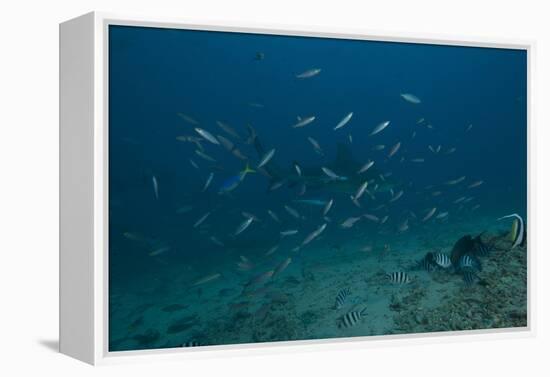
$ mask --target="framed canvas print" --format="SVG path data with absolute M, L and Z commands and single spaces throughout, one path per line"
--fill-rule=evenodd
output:
M 412 36 L 365 34 L 359 32 L 196 24 L 93 13 L 63 23 L 60 30 L 61 154 L 61 351 L 92 364 L 132 356 L 249 350 L 250 346 L 305 345 L 375 339 L 383 341 L 414 336 L 530 332 L 528 205 L 529 44 L 487 41 L 435 40 Z

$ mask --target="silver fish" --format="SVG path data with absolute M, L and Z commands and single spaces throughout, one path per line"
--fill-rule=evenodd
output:
M 158 182 L 155 176 L 153 176 L 152 179 L 153 186 L 155 198 L 157 200 L 159 199 L 158 186 Z
M 325 167 L 321 167 L 322 171 L 330 178 L 336 180 L 338 180 L 342 178 L 336 174 L 331 170 Z
M 216 121 L 216 124 L 224 131 L 228 134 L 239 140 L 241 140 L 241 138 L 239 134 L 232 128 L 228 125 L 220 121 Z
M 234 236 L 238 235 L 248 228 L 250 224 L 254 221 L 254 217 L 250 217 L 245 220 L 245 221 L 241 223 L 235 232 Z
M 381 221 L 380 220 L 377 216 L 370 214 L 366 213 L 368 214 L 365 214 L 362 216 L 369 220 L 377 223 Z
M 372 136 L 380 132 L 386 128 L 390 123 L 390 121 L 384 121 L 376 126 L 370 134 L 369 136 Z
M 216 273 L 209 275 L 202 278 L 193 283 L 192 286 L 197 286 L 208 282 L 213 281 L 221 277 L 221 273 Z
M 345 116 L 335 127 L 334 130 L 336 130 L 345 126 L 351 119 L 353 115 L 353 112 L 351 112 Z
M 392 147 L 388 155 L 388 158 L 390 158 L 394 155 L 396 154 L 399 149 L 401 145 L 401 142 L 398 142 Z
M 202 217 L 197 220 L 193 226 L 195 228 L 199 227 L 208 217 L 210 214 L 210 212 L 205 213 Z
M 271 210 L 267 210 L 268 214 L 272 217 L 271 218 L 277 222 L 280 222 L 280 220 L 276 214 Z
M 290 257 L 288 257 L 288 258 L 281 262 L 274 270 L 272 276 L 272 278 L 274 278 L 287 268 L 290 263 L 292 262 L 292 258 Z
M 454 180 L 451 180 L 444 183 L 447 185 L 454 185 L 459 183 L 465 180 L 466 177 L 464 176 L 462 176 Z
M 406 101 L 410 103 L 416 104 L 420 104 L 421 102 L 421 100 L 419 98 L 412 94 L 408 93 L 403 93 L 399 95 Z
M 320 155 L 324 155 L 324 153 L 322 149 L 317 141 L 311 137 L 307 137 L 308 141 L 312 144 L 316 153 Z
M 211 236 L 210 239 L 212 242 L 218 246 L 223 247 L 225 247 L 225 245 L 219 240 L 214 236 Z
M 329 212 L 332 207 L 333 203 L 333 199 L 330 199 L 325 206 L 323 210 L 323 216 L 326 216 L 328 212 Z
M 294 163 L 294 166 L 296 171 L 299 177 L 300 175 L 301 177 L 302 173 L 300 166 L 296 163 Z
M 314 68 L 305 71 L 301 73 L 296 75 L 296 78 L 301 79 L 310 78 L 317 75 L 321 72 L 321 69 L 319 68 Z
M 204 186 L 202 192 L 203 190 L 203 192 L 207 190 L 211 183 L 214 176 L 214 173 L 210 173 Z
M 258 168 L 260 168 L 267 164 L 272 158 L 274 155 L 276 150 L 274 149 L 272 149 L 266 153 L 263 157 L 258 165 Z
M 194 125 L 198 125 L 199 123 L 199 122 L 190 116 L 186 114 L 180 112 L 176 114 L 185 121 L 189 123 Z
M 195 153 L 202 158 L 210 162 L 216 162 L 216 160 L 210 156 L 203 152 L 199 150 L 195 150 Z
M 482 180 L 474 182 L 467 187 L 468 188 L 470 189 L 473 188 L 477 187 L 483 184 L 484 182 L 485 181 Z
M 365 181 L 357 190 L 354 196 L 353 200 L 359 200 L 359 199 L 364 193 L 368 185 L 368 181 Z
M 368 169 L 374 165 L 374 161 L 369 161 L 360 168 L 357 172 L 357 174 L 359 174 L 363 173 L 368 170 Z
M 390 202 L 394 202 L 396 201 L 403 195 L 404 191 L 402 190 L 401 189 L 398 193 L 391 197 Z
M 376 145 L 374 146 L 373 146 L 372 150 L 377 151 L 379 151 L 385 149 L 385 145 Z
M 201 128 L 197 128 L 199 127 L 195 128 L 195 131 L 207 140 L 214 144 L 218 145 L 220 144 L 216 137 L 207 131 Z
M 350 217 L 344 221 L 340 226 L 343 228 L 351 228 L 355 223 L 361 219 L 361 217 Z
M 431 218 L 435 213 L 437 209 L 436 207 L 431 208 L 421 221 L 424 222 L 425 222 Z
M 190 164 L 196 169 L 200 169 L 198 165 L 191 159 L 189 159 Z
M 279 247 L 279 245 L 276 245 L 274 246 L 268 250 L 265 254 L 265 256 L 268 256 L 276 252 L 276 251 Z
M 305 126 L 313 122 L 316 118 L 315 116 L 311 116 L 309 117 L 299 118 L 297 123 L 292 126 L 294 128 L 300 128 Z
M 280 235 L 283 237 L 297 234 L 298 232 L 298 230 L 284 230 L 286 231 L 282 231 L 281 230 Z
M 304 240 L 301 245 L 301 246 L 305 246 L 306 245 L 319 236 L 325 229 L 327 225 L 325 222 L 324 224 L 320 226 L 315 230 L 308 235 Z
M 302 218 L 301 217 L 299 213 L 293 208 L 287 205 L 284 206 L 284 207 L 287 212 L 294 217 L 298 219 Z

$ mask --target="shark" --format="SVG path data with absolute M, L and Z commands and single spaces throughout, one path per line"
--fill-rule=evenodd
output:
M 292 167 L 284 170 L 273 161 L 263 167 L 262 172 L 269 180 L 269 187 L 274 187 L 278 185 L 286 185 L 290 188 L 306 185 L 308 192 L 317 190 L 329 193 L 342 193 L 353 195 L 361 184 L 368 180 L 368 189 L 371 194 L 395 190 L 401 185 L 389 177 L 384 177 L 383 173 L 374 166 L 361 174 L 357 174 L 363 164 L 355 159 L 348 145 L 338 142 L 335 159 L 327 164 L 306 166 L 300 165 L 301 175 Z M 260 159 L 267 152 L 260 139 L 254 130 L 249 127 L 249 143 L 253 145 Z M 323 172 L 323 166 L 338 174 L 339 179 L 332 179 Z

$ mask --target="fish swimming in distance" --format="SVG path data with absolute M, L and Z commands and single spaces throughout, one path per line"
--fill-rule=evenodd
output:
M 279 223 L 281 222 L 279 218 L 273 211 L 268 209 L 267 211 L 271 218 L 275 221 Z
M 228 125 L 220 121 L 216 121 L 216 124 L 225 132 L 229 135 L 233 137 L 238 140 L 241 140 L 241 136 L 231 127 Z
M 188 123 L 192 124 L 193 125 L 199 125 L 199 122 L 195 119 L 188 115 L 180 112 L 178 112 L 177 115 L 182 119 Z
M 413 104 L 420 104 L 421 102 L 421 100 L 416 96 L 412 94 L 408 93 L 403 93 L 399 95 L 406 101 Z
M 324 208 L 323 209 L 323 216 L 326 216 L 332 207 L 333 203 L 333 199 L 330 199 L 326 204 Z
M 301 79 L 309 78 L 313 77 L 317 75 L 321 72 L 321 69 L 319 68 L 314 68 L 305 71 L 301 73 L 296 75 L 296 78 Z
M 161 247 L 149 253 L 149 256 L 156 256 L 166 252 L 167 251 L 168 251 L 172 248 L 168 247 Z
M 233 191 L 245 178 L 247 174 L 251 173 L 255 173 L 256 171 L 250 168 L 248 162 L 242 171 L 235 175 L 230 177 L 224 181 L 219 189 L 218 194 L 224 194 Z
M 325 229 L 327 225 L 328 224 L 324 223 L 315 230 L 308 235 L 304 240 L 300 246 L 301 247 L 305 246 L 319 236 Z
M 276 150 L 275 149 L 271 149 L 263 156 L 260 162 L 257 167 L 258 169 L 262 167 L 268 163 L 273 157 L 275 153 Z
M 357 174 L 361 174 L 365 172 L 371 167 L 374 165 L 374 161 L 369 161 L 360 168 L 357 172 Z
M 191 285 L 192 287 L 200 285 L 216 280 L 221 277 L 221 273 L 213 273 L 215 274 L 208 275 L 198 280 Z
M 345 305 L 347 298 L 351 293 L 351 290 L 348 288 L 344 288 L 339 291 L 336 297 L 335 302 L 335 309 L 339 310 L 340 309 Z
M 154 175 L 152 178 L 153 188 L 156 201 L 157 200 L 159 199 L 158 184 L 157 178 Z
M 465 180 L 467 178 L 464 176 L 462 176 L 456 179 L 452 180 L 451 180 L 444 182 L 444 184 L 449 185 L 455 185 Z
M 248 218 L 242 222 L 237 229 L 234 234 L 236 236 L 243 232 L 243 231 L 247 229 L 254 220 L 253 216 Z
M 338 175 L 328 168 L 326 167 L 321 167 L 321 169 L 330 179 L 334 180 L 338 180 L 342 181 L 343 180 L 347 180 L 347 177 L 342 177 Z
M 255 286 L 263 284 L 272 278 L 273 274 L 274 274 L 274 270 L 270 270 L 255 276 L 248 281 L 244 286 L 243 292 L 244 291 L 249 292 L 250 288 L 254 287 Z
M 473 127 L 473 124 L 469 124 L 467 127 L 465 132 L 469 132 Z
M 287 205 L 284 205 L 285 210 L 292 216 L 296 218 L 296 219 L 300 219 L 301 217 L 299 213 L 293 208 Z
M 394 155 L 396 154 L 399 149 L 401 145 L 401 142 L 398 142 L 391 148 L 389 153 L 388 154 L 388 158 L 390 158 Z
M 208 177 L 202 190 L 204 193 L 207 190 L 211 183 L 214 176 L 214 173 L 210 173 Z
M 380 222 L 380 219 L 376 216 L 371 214 L 365 213 L 367 214 L 363 214 L 363 217 L 373 222 L 378 223 Z
M 392 196 L 392 197 L 389 201 L 390 203 L 393 202 L 397 201 L 404 193 L 404 192 L 405 191 L 401 190 L 396 194 Z
M 359 200 L 366 190 L 368 185 L 368 180 L 361 184 L 361 185 L 357 190 L 352 200 L 355 201 Z
M 200 157 L 207 161 L 212 162 L 216 162 L 216 160 L 210 156 L 203 152 L 197 149 L 196 151 L 195 149 L 195 153 Z
M 312 144 L 313 147 L 315 152 L 323 157 L 324 153 L 320 145 L 316 140 L 311 137 L 307 137 L 308 141 Z
M 353 112 L 351 112 L 345 116 L 335 127 L 334 130 L 336 130 L 345 126 L 351 119 L 353 115 Z
M 198 165 L 191 159 L 189 159 L 190 164 L 194 167 L 194 168 L 199 170 L 200 169 Z
M 430 209 L 421 221 L 424 222 L 428 221 L 435 213 L 437 209 L 438 208 L 434 207 Z
M 282 237 L 293 235 L 297 234 L 298 232 L 298 230 L 294 230 L 293 229 L 289 230 L 281 231 L 280 234 Z
M 343 228 L 349 228 L 353 227 L 354 224 L 362 218 L 360 217 L 350 217 L 347 219 L 342 223 L 339 225 Z
M 298 176 L 302 176 L 302 171 L 298 163 L 296 162 L 293 163 L 293 164 Z
M 267 256 L 271 255 L 276 252 L 279 247 L 278 243 L 277 245 L 274 246 L 269 249 L 265 254 L 265 256 Z
M 344 315 L 340 320 L 339 327 L 342 328 L 350 328 L 358 324 L 363 317 L 365 316 L 366 312 L 366 308 L 362 309 L 364 310 L 358 311 L 352 311 Z
M 293 202 L 298 203 L 311 205 L 316 206 L 324 206 L 328 203 L 326 201 L 317 199 L 296 199 L 298 200 L 293 200 Z
M 389 281 L 394 284 L 405 285 L 403 284 L 408 284 L 412 281 L 409 275 L 405 272 L 401 271 L 397 271 L 397 272 L 388 273 L 386 276 Z
M 295 124 L 291 127 L 294 128 L 300 128 L 305 126 L 313 122 L 316 118 L 315 116 L 310 116 L 308 117 L 298 117 L 298 123 Z
M 273 279 L 288 267 L 288 265 L 292 262 L 292 258 L 290 257 L 288 257 L 277 266 L 274 270 L 272 276 Z
M 436 217 L 436 219 L 443 219 L 447 217 L 449 213 L 450 212 L 440 212 Z
M 499 221 L 508 218 L 514 218 L 518 221 L 518 225 L 513 229 L 515 234 L 512 234 L 512 245 L 511 250 L 518 246 L 524 246 L 526 239 L 526 235 L 525 224 L 522 217 L 516 213 L 512 213 L 514 214 L 504 216 L 497 219 Z
M 478 187 L 484 183 L 483 179 L 478 181 L 474 182 L 470 184 L 467 188 L 469 189 L 473 188 Z
M 385 149 L 385 145 L 383 145 L 379 144 L 381 145 L 376 145 L 372 147 L 372 150 L 377 151 L 379 151 Z
M 211 241 L 211 242 L 220 247 L 225 247 L 225 244 L 219 240 L 214 236 L 212 236 L 209 238 Z
M 195 128 L 195 131 L 205 139 L 214 144 L 218 145 L 220 144 L 216 137 L 209 132 L 201 128 L 197 128 L 199 127 Z
M 191 211 L 193 208 L 193 206 L 191 205 L 184 205 L 176 210 L 176 214 L 184 214 Z
M 390 121 L 385 121 L 377 125 L 369 135 L 369 136 L 373 136 L 373 135 L 377 134 L 386 128 L 390 123 Z
M 198 227 L 207 219 L 211 212 L 208 212 L 202 216 L 194 223 L 193 227 L 196 228 Z

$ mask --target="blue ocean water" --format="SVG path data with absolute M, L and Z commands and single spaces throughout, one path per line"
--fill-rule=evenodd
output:
M 115 26 L 109 28 L 109 225 L 110 351 L 325 338 L 522 326 L 526 323 L 525 242 L 514 246 L 514 236 L 524 237 L 527 208 L 527 58 L 524 50 L 381 42 Z M 462 265 L 418 269 L 416 263 L 437 252 L 451 256 L 460 237 L 480 235 L 490 251 L 487 255 L 466 250 L 484 266 L 475 271 L 476 284 L 469 284 Z M 442 313 L 459 304 L 471 309 L 454 320 L 417 315 L 419 308 Z M 518 301 L 485 302 L 505 288 Z M 411 283 L 393 282 L 392 272 L 405 272 Z M 350 289 L 342 308 L 334 308 L 337 295 Z M 260 161 L 273 148 L 273 157 L 259 170 Z M 316 118 L 302 127 L 292 127 L 309 116 Z M 374 135 L 372 130 L 387 120 L 389 125 Z M 333 129 L 351 112 L 351 119 L 339 129 Z M 510 218 L 496 219 L 517 212 L 522 222 Z M 228 192 L 221 192 L 229 180 L 236 185 Z M 371 160 L 375 163 L 363 173 L 357 171 Z M 247 165 L 256 172 L 240 175 Z M 478 311 L 471 312 L 472 302 L 478 302 Z M 339 176 L 331 178 L 322 167 Z M 308 137 L 319 143 L 317 151 Z M 363 194 L 357 191 L 367 181 Z

